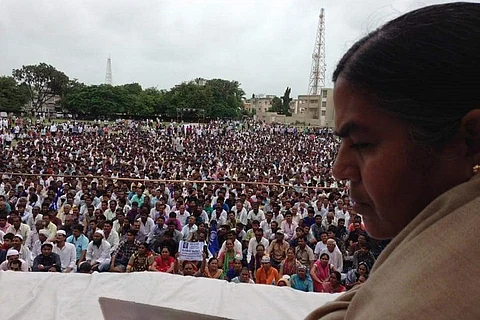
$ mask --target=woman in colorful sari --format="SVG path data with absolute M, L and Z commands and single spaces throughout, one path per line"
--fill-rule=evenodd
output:
M 347 290 L 351 289 L 352 287 L 361 283 L 360 281 L 360 277 L 363 276 L 368 276 L 369 268 L 367 263 L 365 262 L 360 262 L 358 268 L 359 269 L 353 269 L 347 272 L 346 279 L 345 281 Z
M 150 269 L 152 271 L 164 272 L 169 273 L 173 273 L 175 258 L 172 257 L 168 248 L 164 246 L 161 250 L 161 255 L 156 257 L 152 266 Z
M 346 291 L 346 288 L 342 285 L 341 284 L 341 276 L 340 272 L 336 271 L 335 271 L 330 274 L 329 280 L 324 283 L 323 284 L 323 288 L 324 286 L 323 292 L 330 293 L 341 293 Z
M 146 271 L 150 270 L 154 262 L 154 258 L 151 252 L 147 249 L 148 247 L 146 243 L 141 243 L 138 248 L 138 251 L 133 254 L 132 255 L 127 265 L 126 272 L 137 272 Z
M 218 268 L 218 259 L 216 258 L 211 258 L 208 262 L 208 266 L 205 268 L 203 273 L 205 277 L 209 278 L 218 279 L 223 279 L 223 270 Z
M 241 255 L 241 252 L 235 252 L 234 245 L 232 240 L 228 239 L 227 241 L 226 239 L 226 250 L 220 254 L 219 258 L 220 264 L 222 267 L 223 272 L 222 273 L 222 277 L 225 277 L 229 269 L 233 268 L 233 263 L 236 255 Z
M 314 263 L 312 268 L 310 272 L 313 282 L 315 292 L 324 292 L 323 283 L 329 279 L 331 272 L 335 271 L 333 266 L 329 262 L 329 256 L 327 253 L 323 253 L 318 260 Z
M 280 265 L 279 276 L 282 277 L 283 275 L 287 275 L 291 276 L 296 273 L 297 269 L 301 264 L 295 257 L 295 252 L 294 248 L 291 247 L 287 249 L 286 258 L 282 261 Z

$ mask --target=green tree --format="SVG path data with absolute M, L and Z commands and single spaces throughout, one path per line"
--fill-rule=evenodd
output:
M 290 98 L 291 88 L 287 87 L 283 96 L 282 97 L 282 114 L 287 115 L 285 116 L 290 116 L 292 115 L 290 111 L 290 103 L 292 100 L 292 98 Z
M 76 92 L 67 95 L 64 100 L 64 104 L 69 111 L 76 114 L 104 115 L 107 116 L 116 114 L 122 111 L 123 106 L 120 104 L 127 98 L 119 96 L 120 92 L 109 85 L 95 85 L 91 86 L 88 86 Z
M 143 107 L 140 111 L 141 115 L 160 115 L 164 113 L 163 107 L 163 103 L 165 92 L 154 88 L 147 88 L 140 93 L 138 97 L 138 104 Z
M 47 101 L 56 95 L 62 95 L 62 93 L 68 85 L 69 79 L 63 72 L 59 71 L 52 66 L 45 63 L 39 63 L 41 64 L 23 66 L 19 69 L 14 69 L 12 72 L 14 79 L 20 83 L 25 85 L 28 91 L 28 95 L 32 108 L 32 112 L 38 112 Z
M 241 99 L 245 96 L 245 92 L 241 88 L 239 82 L 220 79 L 207 80 L 206 87 L 211 89 L 214 101 L 210 108 L 206 110 L 207 117 L 214 118 L 240 118 L 243 103 Z
M 268 110 L 272 112 L 282 113 L 283 111 L 283 106 L 282 101 L 279 97 L 275 96 L 272 100 L 272 107 Z
M 13 77 L 2 76 L 0 79 L 0 111 L 13 112 L 20 112 L 28 101 L 28 91 L 24 85 L 18 85 Z

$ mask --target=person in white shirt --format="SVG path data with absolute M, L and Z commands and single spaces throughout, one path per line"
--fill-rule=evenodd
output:
M 187 239 L 189 239 L 192 233 L 195 233 L 198 229 L 197 225 L 195 224 L 195 220 L 196 220 L 194 216 L 190 216 L 188 219 L 188 223 L 182 228 L 183 241 L 187 241 Z
M 110 200 L 109 203 L 109 207 L 103 214 L 106 216 L 107 220 L 112 220 L 116 217 L 116 213 L 117 203 L 115 200 Z
M 256 249 L 258 244 L 262 244 L 266 249 L 269 245 L 269 241 L 265 238 L 263 237 L 264 233 L 263 229 L 259 228 L 259 229 L 255 230 L 255 236 L 249 240 L 247 252 L 247 263 L 250 263 L 252 256 L 256 256 Z
M 293 240 L 295 237 L 295 231 L 298 225 L 295 221 L 292 220 L 292 214 L 288 210 L 285 214 L 285 220 L 281 222 L 280 229 L 284 231 L 285 240 L 288 241 Z
M 40 229 L 38 232 L 38 238 L 34 243 L 33 242 L 31 254 L 32 252 L 32 258 L 35 259 L 40 253 L 41 255 L 41 246 L 49 237 L 50 239 L 50 234 L 48 230 L 44 229 Z
M 265 220 L 265 215 L 263 211 L 259 209 L 259 205 L 258 202 L 254 202 L 253 204 L 252 202 L 252 210 L 249 211 L 247 217 L 248 223 L 250 223 L 254 220 L 258 220 L 259 222 L 263 222 L 261 221 Z
M 87 248 L 86 258 L 86 262 L 90 264 L 90 272 L 97 271 L 101 272 L 106 271 L 110 268 L 111 255 L 110 257 L 110 244 L 104 238 L 104 232 L 97 229 L 93 235 L 93 240 L 89 244 Z
M 248 268 L 244 267 L 243 267 L 239 276 L 236 277 L 231 280 L 232 283 L 242 283 L 255 284 L 255 283 L 250 277 L 249 271 Z
M 333 212 L 328 212 L 322 222 L 322 226 L 323 226 L 325 230 L 327 230 L 329 226 L 333 225 L 335 226 L 337 225 L 337 221 Z
M 5 271 L 11 270 L 13 271 L 17 271 L 28 272 L 29 267 L 27 262 L 19 257 L 19 253 L 18 250 L 13 249 L 9 249 L 6 255 L 7 259 L 0 264 L 0 270 Z M 18 265 L 19 264 L 21 265 L 19 270 L 13 268 L 14 265 Z
M 221 204 L 217 204 L 215 205 L 215 209 L 212 213 L 212 218 L 211 216 L 210 222 L 215 221 L 213 220 L 217 221 L 217 226 L 220 226 L 225 225 L 228 218 L 227 212 L 223 209 Z
M 274 221 L 273 218 L 273 212 L 270 211 L 265 214 L 266 219 L 260 223 L 260 227 L 265 233 L 266 234 L 271 233 L 271 222 Z
M 31 231 L 29 226 L 28 225 L 21 222 L 21 218 L 17 216 L 13 216 L 12 220 L 12 224 L 10 226 L 6 231 L 6 233 L 12 233 L 15 235 L 20 234 L 22 237 L 23 242 L 26 244 L 30 243 L 29 239 Z
M 339 272 L 342 272 L 343 268 L 343 256 L 336 244 L 336 241 L 333 239 L 328 239 L 327 241 L 326 248 L 324 249 L 320 252 L 319 257 L 322 253 L 326 253 L 328 254 L 330 258 L 329 263 L 333 265 Z
M 18 234 L 17 234 L 13 237 L 12 242 L 12 248 L 18 251 L 19 253 L 19 257 L 25 261 L 28 265 L 29 268 L 31 268 L 33 264 L 33 260 L 31 252 L 28 248 L 27 246 L 23 245 L 23 239 L 22 235 Z
M 318 259 L 323 251 L 327 249 L 327 246 L 328 234 L 326 231 L 322 231 L 320 234 L 320 241 L 318 241 L 314 249 L 315 259 Z
M 104 236 L 107 241 L 111 245 L 110 252 L 111 254 L 116 251 L 119 245 L 120 241 L 120 239 L 118 233 L 114 230 L 113 229 L 113 225 L 112 221 L 108 220 L 104 222 L 103 232 L 104 230 Z
M 181 223 L 182 227 L 186 225 L 187 224 L 187 220 L 190 215 L 191 214 L 187 211 L 186 210 L 185 205 L 181 205 L 179 209 L 180 210 L 175 211 L 177 218 Z
M 66 232 L 63 230 L 58 230 L 56 236 L 56 243 L 53 248 L 53 252 L 59 255 L 61 262 L 61 271 L 65 273 L 75 272 L 76 268 L 76 247 L 72 244 L 66 242 Z
M 347 216 L 349 216 L 348 207 L 348 205 L 344 204 L 339 205 L 340 208 L 336 209 L 335 212 L 335 217 L 337 220 L 338 222 L 338 219 L 342 218 L 346 219 Z
M 150 238 L 150 234 L 154 231 L 155 227 L 155 223 L 152 218 L 151 218 L 147 215 L 150 213 L 146 210 L 142 210 L 140 214 L 140 218 L 136 220 L 140 222 L 140 228 L 139 233 L 145 235 L 145 239 L 149 239 Z
M 28 218 L 26 224 L 31 228 L 29 229 L 33 230 L 37 222 L 42 221 L 43 224 L 43 216 L 40 212 L 40 207 L 36 206 L 32 208 L 32 214 L 28 216 Z
M 226 240 L 230 240 L 233 241 L 234 245 L 234 252 L 242 252 L 242 246 L 241 242 L 236 239 L 236 237 L 235 230 L 230 230 L 227 234 L 226 239 L 223 243 L 218 254 L 219 257 L 226 249 Z
M 232 210 L 235 214 L 235 216 L 236 220 L 240 222 L 244 225 L 247 225 L 248 222 L 247 217 L 248 214 L 247 211 L 243 205 L 243 203 L 240 199 L 239 201 L 237 201 L 235 206 L 232 209 Z

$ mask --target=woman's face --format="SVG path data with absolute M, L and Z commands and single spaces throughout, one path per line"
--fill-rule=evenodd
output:
M 258 256 L 262 257 L 263 256 L 265 251 L 264 247 L 259 247 L 256 249 Z
M 232 243 L 229 239 L 226 244 L 226 248 L 230 251 L 233 250 L 233 241 Z
M 183 272 L 185 276 L 190 276 L 194 274 L 194 272 L 193 265 L 191 263 L 187 263 L 184 268 Z
M 322 256 L 320 259 L 320 262 L 323 267 L 324 267 L 328 264 L 329 260 L 330 259 L 326 256 Z
M 358 270 L 360 275 L 366 274 L 367 270 L 365 266 L 365 264 L 364 266 L 363 264 L 359 266 Z
M 294 254 L 293 250 L 288 250 L 287 253 L 287 257 L 288 259 L 292 259 L 294 258 Z
M 218 268 L 218 260 L 214 259 L 210 262 L 209 266 L 211 270 L 217 270 Z
M 335 130 L 342 140 L 332 173 L 336 179 L 350 181 L 351 198 L 355 202 L 354 210 L 362 215 L 368 232 L 373 238 L 384 239 L 394 237 L 428 204 L 441 193 L 470 178 L 473 170 L 468 171 L 467 161 L 463 158 L 459 149 L 451 144 L 434 154 L 427 152 L 425 148 L 415 145 L 411 140 L 411 132 L 409 124 L 373 107 L 373 99 L 368 99 L 367 95 L 355 92 L 345 79 L 339 77 L 334 89 L 335 113 Z
M 164 249 L 161 251 L 161 254 L 162 258 L 168 258 L 170 254 L 168 250 Z
M 336 285 L 338 283 L 335 273 L 332 273 L 329 278 L 329 282 L 330 281 L 332 285 Z

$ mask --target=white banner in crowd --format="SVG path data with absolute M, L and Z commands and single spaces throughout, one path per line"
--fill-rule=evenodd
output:
M 204 260 L 202 255 L 204 246 L 204 242 L 192 242 L 180 241 L 179 246 L 179 259 L 183 261 L 200 261 Z

